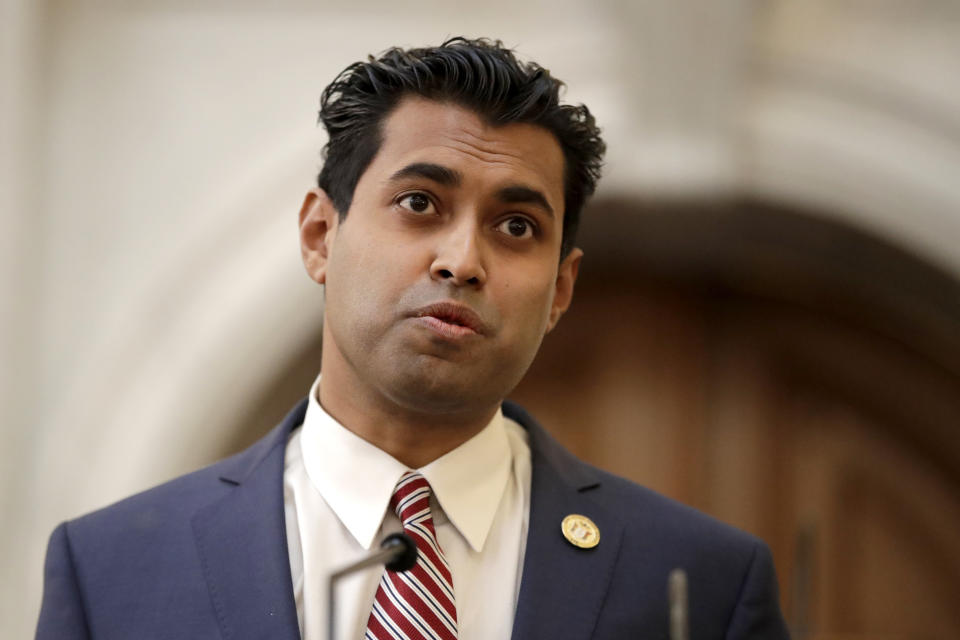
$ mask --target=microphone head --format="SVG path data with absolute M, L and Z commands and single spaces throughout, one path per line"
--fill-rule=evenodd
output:
M 418 556 L 418 551 L 415 542 L 407 535 L 403 533 L 393 533 L 386 537 L 381 544 L 381 548 L 395 547 L 397 550 L 397 554 L 392 561 L 385 563 L 387 569 L 395 572 L 406 571 L 412 568 L 416 563 Z

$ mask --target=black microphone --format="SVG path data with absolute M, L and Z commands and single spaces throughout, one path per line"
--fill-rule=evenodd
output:
M 335 590 L 337 582 L 344 577 L 374 565 L 384 565 L 388 570 L 396 572 L 409 570 L 416 564 L 418 553 L 415 542 L 404 533 L 393 533 L 384 538 L 380 546 L 380 550 L 371 553 L 360 560 L 330 574 L 328 581 L 328 625 L 327 640 L 334 640 L 335 628 Z

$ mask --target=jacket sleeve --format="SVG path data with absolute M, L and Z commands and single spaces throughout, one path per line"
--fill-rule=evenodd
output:
M 70 640 L 85 640 L 90 638 L 87 619 L 75 570 L 66 523 L 63 523 L 54 530 L 49 541 L 45 565 L 43 594 L 36 635 L 37 640 L 57 639 Z
M 727 630 L 726 640 L 789 640 L 789 634 L 779 604 L 778 585 L 771 554 L 766 544 L 760 542 L 756 547 L 741 588 L 739 597 Z

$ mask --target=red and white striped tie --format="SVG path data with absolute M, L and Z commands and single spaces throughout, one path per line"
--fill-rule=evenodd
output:
M 399 481 L 389 504 L 403 523 L 403 531 L 415 541 L 418 551 L 416 566 L 404 573 L 385 570 L 376 593 L 371 614 L 368 620 L 365 640 L 457 640 L 457 618 L 452 578 L 447 562 L 438 543 L 430 506 L 431 489 L 428 482 L 417 472 L 407 471 Z

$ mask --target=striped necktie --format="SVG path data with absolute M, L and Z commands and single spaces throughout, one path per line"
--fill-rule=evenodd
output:
M 390 505 L 402 522 L 404 532 L 415 541 L 418 552 L 417 564 L 405 573 L 385 570 L 378 587 L 367 626 L 365 640 L 457 640 L 457 617 L 452 578 L 447 562 L 438 543 L 430 507 L 431 486 L 418 472 L 408 471 L 401 478 L 391 498 Z

